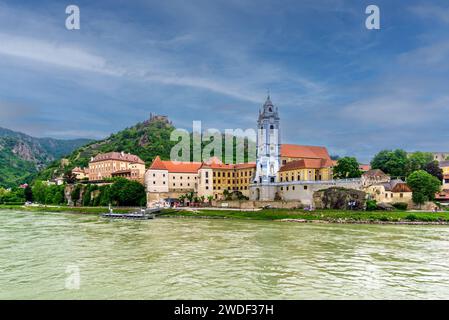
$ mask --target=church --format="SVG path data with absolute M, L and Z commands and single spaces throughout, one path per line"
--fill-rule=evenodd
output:
M 332 168 L 334 163 L 331 159 L 326 147 L 285 144 L 281 144 L 280 122 L 279 109 L 273 105 L 269 95 L 262 108 L 259 112 L 257 134 L 257 144 L 256 171 L 253 183 L 250 187 L 250 196 L 251 200 L 264 200 L 268 201 L 277 200 L 297 200 L 302 197 L 297 193 L 302 193 L 309 189 L 308 184 L 316 185 L 328 181 L 332 181 Z
M 307 195 L 315 189 L 311 184 L 316 186 L 332 182 L 332 168 L 334 164 L 325 147 L 288 144 L 281 144 L 280 126 L 281 122 L 278 109 L 268 96 L 259 112 L 257 124 L 256 162 L 237 164 L 223 164 L 219 158 L 206 159 L 201 162 L 190 162 L 182 163 L 162 160 L 157 156 L 145 174 L 145 183 L 147 190 L 148 202 L 171 198 L 178 198 L 188 193 L 193 193 L 204 199 L 224 200 L 226 194 L 237 192 L 252 200 L 270 201 L 277 200 L 300 200 L 303 195 Z

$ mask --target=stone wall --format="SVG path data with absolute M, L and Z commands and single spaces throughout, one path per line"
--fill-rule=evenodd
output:
M 303 208 L 303 204 L 299 201 L 258 201 L 245 200 L 241 201 L 212 201 L 212 205 L 215 207 L 223 208 L 244 209 L 248 210 L 253 209 L 257 209 L 266 207 L 284 209 L 288 209 Z

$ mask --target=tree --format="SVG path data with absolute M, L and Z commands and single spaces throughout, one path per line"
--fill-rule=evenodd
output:
M 415 152 L 410 155 L 409 155 L 408 159 L 407 170 L 408 174 L 418 170 L 424 170 L 425 166 L 429 163 L 433 161 L 433 157 L 432 153 L 424 152 Z
M 111 200 L 115 202 L 121 206 L 141 206 L 145 204 L 146 200 L 146 196 L 145 189 L 143 185 L 136 181 L 129 180 L 122 178 L 118 178 L 110 187 L 109 191 Z
M 34 201 L 43 204 L 45 204 L 46 196 L 46 185 L 41 181 L 36 181 L 33 186 L 32 189 L 33 197 Z
M 333 172 L 334 177 L 338 179 L 355 178 L 359 178 L 362 174 L 361 170 L 359 168 L 359 164 L 356 158 L 352 157 L 345 157 L 340 159 L 339 159 L 336 166 L 334 167 Z
M 32 202 L 33 200 L 32 188 L 28 185 L 27 185 L 24 190 L 24 192 L 25 200 L 29 202 Z
M 213 197 L 214 196 L 211 195 L 207 196 L 207 199 L 210 205 L 212 203 Z
M 63 179 L 65 183 L 69 184 L 73 184 L 77 182 L 76 174 L 72 173 L 72 171 L 70 170 L 64 173 Z
M 441 181 L 443 181 L 443 172 L 439 165 L 438 161 L 431 161 L 428 163 L 423 167 L 424 171 L 425 171 L 435 177 Z
M 441 182 L 437 178 L 423 170 L 419 170 L 410 174 L 407 179 L 407 183 L 413 191 L 413 201 L 417 204 L 422 204 L 427 201 L 431 201 L 435 199 L 435 194 L 440 190 Z
M 399 149 L 393 151 L 389 150 L 384 150 L 375 155 L 375 156 L 371 162 L 372 169 L 379 169 L 388 174 L 394 177 L 407 177 L 409 172 L 409 161 L 406 151 Z

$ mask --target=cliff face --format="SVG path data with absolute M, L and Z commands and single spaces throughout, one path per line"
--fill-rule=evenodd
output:
M 58 159 L 63 155 L 71 152 L 76 148 L 90 141 L 85 139 L 69 140 L 60 140 L 48 138 L 37 138 L 18 132 L 2 128 L 0 128 L 0 187 L 13 187 L 19 184 L 30 182 L 33 176 L 40 170 L 46 166 L 51 162 Z
M 317 209 L 350 209 L 349 204 L 350 202 L 354 202 L 353 210 L 362 210 L 365 208 L 366 200 L 366 193 L 362 191 L 357 190 L 334 187 L 324 190 L 316 191 L 313 196 L 314 204 Z

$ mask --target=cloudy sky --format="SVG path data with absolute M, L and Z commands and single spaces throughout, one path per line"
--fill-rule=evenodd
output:
M 449 151 L 449 5 L 448 1 L 312 0 L 273 1 L 215 0 L 118 1 L 48 1 L 0 0 L 0 126 L 34 135 L 61 138 L 101 138 L 149 117 L 150 112 L 168 115 L 177 127 L 190 129 L 194 120 L 201 120 L 204 128 L 254 128 L 258 110 L 270 89 L 273 102 L 281 112 L 283 142 L 327 146 L 332 154 L 353 155 L 365 162 L 380 149 L 401 147 L 407 150 Z M 70 31 L 65 28 L 65 7 L 70 4 L 79 5 L 81 12 L 81 30 Z M 366 30 L 365 25 L 365 8 L 370 4 L 379 5 L 381 12 L 381 30 Z

